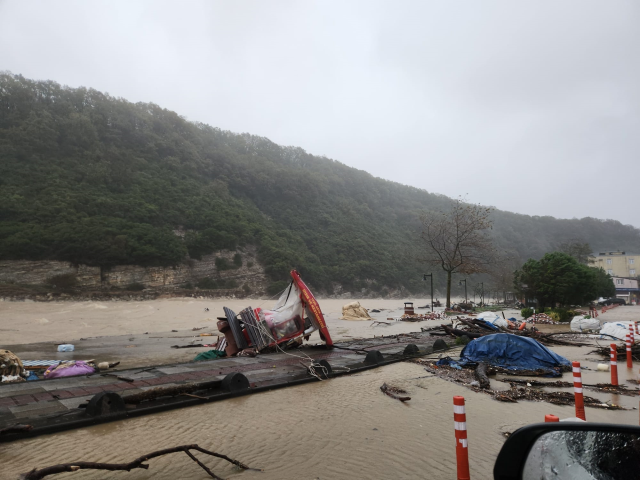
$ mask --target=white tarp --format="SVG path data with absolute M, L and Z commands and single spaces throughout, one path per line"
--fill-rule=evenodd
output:
M 487 312 L 489 311 L 478 314 L 476 318 L 482 320 L 489 322 L 498 327 L 508 328 L 508 322 L 495 312 Z
M 288 320 L 297 315 L 305 316 L 302 307 L 302 302 L 300 298 L 300 291 L 295 283 L 293 281 L 289 287 L 284 291 L 273 309 L 264 311 L 265 316 L 274 324 L 278 324 Z
M 615 322 L 608 322 L 603 324 L 600 330 L 600 335 L 605 334 L 617 338 L 621 340 L 626 340 L 626 336 L 629 331 L 629 323 Z M 607 339 L 607 338 L 611 339 L 611 337 L 604 337 L 604 336 L 600 338 Z
M 574 316 L 570 324 L 571 331 L 577 332 L 581 332 L 587 330 L 593 330 L 595 331 L 600 330 L 600 323 L 597 319 L 593 318 L 586 318 L 582 315 Z

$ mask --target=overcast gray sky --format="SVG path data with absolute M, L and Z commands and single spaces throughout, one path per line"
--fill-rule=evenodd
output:
M 189 118 L 225 129 L 265 136 L 279 144 L 300 146 L 312 154 L 324 155 L 378 176 L 451 196 L 467 195 L 468 200 L 531 215 L 612 218 L 640 227 L 638 207 L 640 167 L 640 4 L 637 0 L 433 1 L 176 1 L 46 1 L 0 0 L 0 69 L 37 79 L 51 79 L 70 86 L 87 86 L 133 101 L 153 102 Z

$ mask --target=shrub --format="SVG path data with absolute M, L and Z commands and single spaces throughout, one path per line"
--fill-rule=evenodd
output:
M 141 291 L 145 289 L 145 287 L 142 283 L 136 282 L 135 282 L 126 286 L 126 290 L 131 291 Z
M 242 286 L 243 291 L 248 294 L 249 292 L 250 294 L 251 290 L 250 286 L 246 283 Z
M 56 290 L 67 291 L 71 290 L 78 285 L 78 281 L 76 275 L 72 273 L 68 273 L 66 274 L 61 274 L 50 277 L 47 281 L 48 286 L 49 285 Z
M 247 261 L 247 266 L 248 268 L 252 268 L 254 265 L 254 263 L 250 261 L 248 263 Z
M 521 310 L 521 317 L 522 315 L 523 319 L 526 319 L 532 316 L 533 314 L 533 309 L 528 307 Z
M 242 266 L 242 257 L 240 253 L 235 253 L 234 257 L 233 258 L 233 264 L 238 268 Z
M 198 280 L 197 285 L 198 288 L 203 289 L 214 289 L 218 288 L 216 280 L 210 277 L 207 277 L 202 279 Z
M 289 281 L 280 280 L 282 281 L 277 281 L 270 284 L 267 288 L 267 293 L 270 295 L 275 295 L 279 293 L 283 290 L 289 285 Z
M 575 316 L 575 312 L 572 310 L 570 310 L 559 308 L 552 311 L 554 320 L 561 322 L 568 322 Z
M 216 289 L 231 289 L 238 288 L 238 284 L 235 280 L 231 279 L 218 279 L 218 280 L 208 277 L 198 281 L 197 284 L 198 288 L 211 290 Z
M 240 265 L 236 265 L 235 255 L 234 258 L 234 263 L 230 263 L 228 259 L 221 257 L 216 258 L 215 262 L 216 268 L 219 271 L 223 271 L 228 270 L 240 268 L 238 267 L 242 265 L 241 255 L 240 258 Z
M 191 290 L 194 288 L 192 283 L 190 282 L 185 282 L 187 283 L 183 284 L 182 288 L 186 289 Z

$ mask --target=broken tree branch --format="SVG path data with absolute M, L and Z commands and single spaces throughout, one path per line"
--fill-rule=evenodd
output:
M 128 463 L 117 464 L 111 463 L 89 462 L 75 462 L 55 465 L 38 469 L 35 468 L 29 472 L 22 474 L 19 479 L 26 480 L 38 480 L 48 476 L 66 472 L 72 472 L 84 469 L 104 470 L 113 471 L 130 471 L 134 469 L 148 469 L 150 465 L 143 463 L 151 459 L 173 453 L 184 452 L 201 467 L 214 479 L 222 480 L 192 455 L 190 451 L 195 450 L 208 455 L 223 459 L 245 470 L 252 469 L 244 464 L 225 455 L 210 451 L 200 447 L 196 444 L 190 445 L 183 445 L 156 451 L 142 456 Z
M 404 394 L 408 393 L 404 390 L 396 387 L 389 386 L 384 382 L 380 388 L 382 392 L 394 399 L 404 402 L 411 400 L 411 397 L 397 395 L 400 394 Z

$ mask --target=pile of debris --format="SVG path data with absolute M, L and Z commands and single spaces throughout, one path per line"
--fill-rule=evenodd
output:
M 420 314 L 404 314 L 399 318 L 394 319 L 397 321 L 416 322 L 428 320 L 439 320 L 444 319 L 448 316 L 443 312 L 430 312 L 432 313 Z
M 461 384 L 474 391 L 487 394 L 498 401 L 516 403 L 520 400 L 543 401 L 558 405 L 574 405 L 575 401 L 573 393 L 569 392 L 548 392 L 541 389 L 547 387 L 563 388 L 573 386 L 573 383 L 559 381 L 555 382 L 539 382 L 530 380 L 510 379 L 499 380 L 510 384 L 510 388 L 506 390 L 491 389 L 488 377 L 500 373 L 501 369 L 483 364 L 462 366 L 458 365 L 454 366 L 443 364 L 448 362 L 419 359 L 410 360 L 424 366 L 425 370 L 442 379 Z M 610 403 L 605 403 L 593 397 L 584 396 L 584 402 L 586 406 L 611 410 L 627 410 L 622 406 Z M 509 371 L 509 374 L 532 376 L 533 371 Z M 543 374 L 547 372 L 539 372 Z
M 539 313 L 533 315 L 525 320 L 526 323 L 533 324 L 542 324 L 556 325 L 560 324 L 548 315 L 544 313 Z
M 333 343 L 320 307 L 316 299 L 296 271 L 290 271 L 292 281 L 281 294 L 273 309 L 269 310 L 249 306 L 238 313 L 224 306 L 225 317 L 218 317 L 217 328 L 224 336 L 224 350 L 220 344 L 221 338 L 210 355 L 220 356 L 223 352 L 226 356 L 249 356 L 254 357 L 260 353 L 264 353 L 299 347 L 303 344 L 303 340 L 308 340 L 313 333 L 318 332 L 321 339 L 327 347 L 331 347 Z M 345 306 L 344 312 L 356 319 L 371 319 L 366 310 L 357 302 Z
M 525 322 L 519 322 L 512 320 L 505 320 L 504 325 L 498 322 L 493 323 L 477 318 L 458 316 L 452 320 L 450 325 L 442 324 L 438 327 L 434 327 L 426 329 L 420 329 L 424 332 L 428 332 L 433 336 L 440 336 L 467 337 L 471 340 L 485 336 L 500 333 L 507 333 L 518 336 L 532 338 L 546 345 L 579 346 L 584 346 L 585 344 L 574 341 L 579 338 L 579 334 L 572 332 L 564 332 L 542 333 L 533 326 L 527 328 Z
M 610 346 L 609 345 L 605 346 L 600 346 L 593 350 L 588 353 L 589 354 L 595 353 L 600 355 L 606 358 L 610 358 Z M 635 344 L 631 347 L 632 357 L 637 360 L 640 359 L 640 344 Z M 618 344 L 616 349 L 618 354 L 619 358 L 626 358 L 626 346 L 623 344 Z
M 13 383 L 26 381 L 26 371 L 19 357 L 18 357 L 9 350 L 0 350 L 0 382 L 5 383 Z

